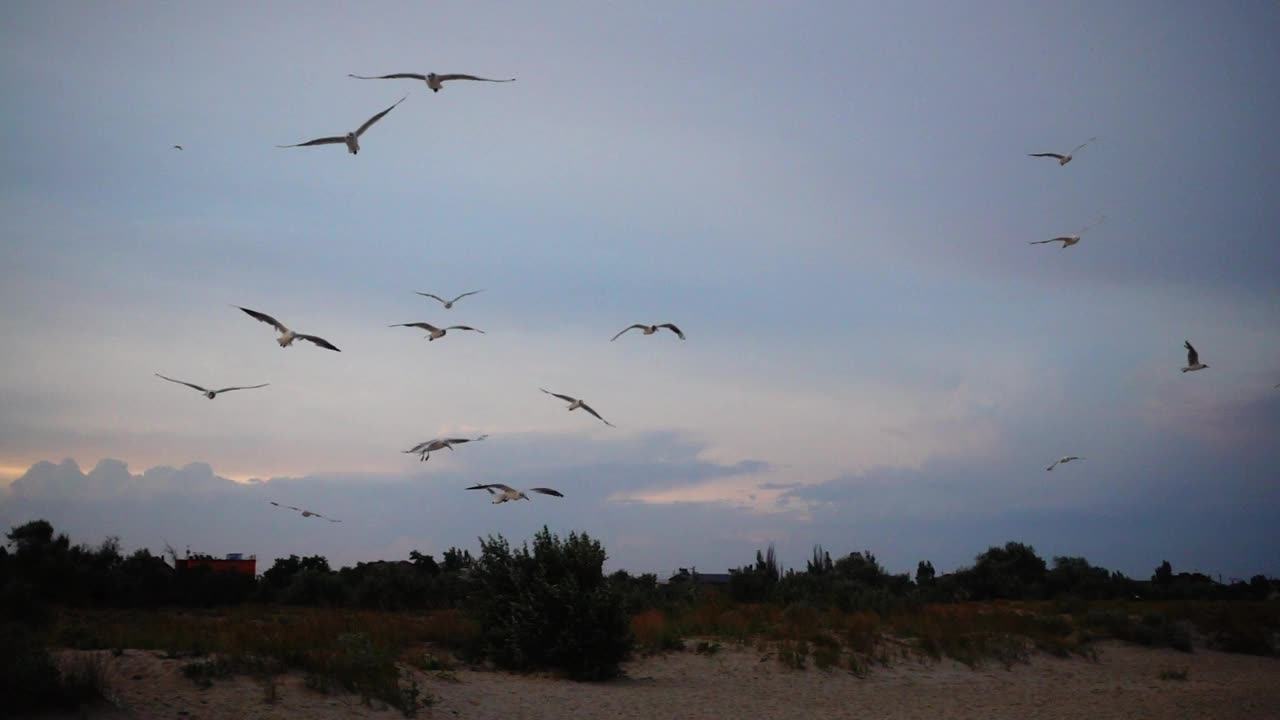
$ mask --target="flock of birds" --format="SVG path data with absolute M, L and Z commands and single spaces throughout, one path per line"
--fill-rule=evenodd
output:
M 356 155 L 360 150 L 360 139 L 367 131 L 408 98 L 407 94 L 385 109 L 375 114 L 353 131 L 294 144 L 276 146 L 282 148 L 306 147 L 336 144 L 345 144 L 349 154 Z M 280 334 L 276 341 L 281 348 L 290 347 L 296 341 L 305 341 L 323 349 L 342 352 L 336 345 L 317 335 L 297 332 L 267 313 L 244 307 L 232 305 L 249 316 L 272 327 Z M 445 82 L 459 80 L 487 82 L 512 82 L 516 79 L 493 79 L 464 74 L 436 74 L 397 73 L 378 76 L 348 75 L 353 78 L 367 80 L 413 79 L 423 81 L 434 92 L 439 92 Z M 487 490 L 494 504 L 518 500 L 529 500 L 528 492 L 562 498 L 564 493 L 552 488 L 538 487 L 521 490 L 499 483 L 470 485 L 466 490 Z M 458 437 L 436 438 L 420 442 L 402 453 L 419 455 L 419 461 L 428 461 L 431 453 L 447 449 L 453 451 L 456 445 L 485 440 L 488 435 L 484 434 L 474 438 Z M 388 326 L 417 328 L 426 332 L 425 339 L 432 341 L 445 337 L 449 331 L 466 331 L 484 334 L 483 330 L 466 325 L 437 326 L 426 322 L 395 323 Z M 157 377 L 195 389 L 211 400 L 223 393 L 267 387 L 269 383 L 213 389 L 156 373 Z M 616 427 L 582 399 L 540 388 L 544 393 L 566 402 L 568 411 L 582 409 L 609 427 Z M 686 339 L 683 331 L 673 323 L 666 323 L 649 325 L 638 323 L 626 327 L 611 338 L 611 343 L 630 330 L 639 330 L 645 335 L 652 335 L 663 329 L 669 330 L 682 340 Z M 439 302 L 444 310 L 449 310 L 462 299 L 485 291 L 474 290 L 462 293 L 450 299 L 426 292 L 415 293 Z M 315 517 L 335 523 L 343 521 L 304 508 L 268 501 L 275 507 L 296 512 L 303 518 Z M 172 145 L 173 149 L 183 151 L 183 145 Z
M 276 146 L 283 148 L 307 147 L 336 144 L 345 144 L 349 154 L 356 155 L 360 150 L 360 140 L 367 131 L 408 98 L 407 94 L 385 109 L 375 114 L 356 129 L 345 134 L 322 137 L 300 143 Z M 296 332 L 268 314 L 245 307 L 233 306 L 251 317 L 272 327 L 281 334 L 276 341 L 281 348 L 289 347 L 296 341 L 304 341 L 324 349 L 341 352 L 337 346 L 320 336 Z M 395 73 L 378 76 L 348 75 L 352 78 L 364 80 L 384 80 L 407 79 L 422 81 L 434 92 L 440 92 L 445 82 L 461 80 L 499 83 L 512 82 L 516 79 L 494 79 L 464 74 L 439 74 Z M 466 490 L 486 490 L 495 504 L 529 499 L 528 492 L 563 498 L 562 492 L 551 488 L 538 487 L 521 490 L 499 483 L 470 485 Z M 420 442 L 402 453 L 419 455 L 419 461 L 427 461 L 431 453 L 447 449 L 453 452 L 454 446 L 484 440 L 488 434 L 472 438 L 460 437 L 436 438 Z M 432 341 L 443 338 L 452 330 L 485 334 L 483 330 L 466 325 L 437 326 L 426 322 L 395 323 L 388 327 L 415 327 L 426 332 L 425 339 Z M 270 383 L 212 389 L 156 373 L 159 378 L 195 389 L 211 400 L 223 393 L 267 387 Z M 632 330 L 640 330 L 643 335 L 653 335 L 665 328 L 684 341 L 684 332 L 673 323 L 648 324 L 636 323 L 623 329 L 611 338 L 611 342 Z M 582 399 L 539 388 L 543 392 L 567 403 L 567 411 L 582 409 L 609 427 L 616 427 Z M 1105 220 L 1104 216 L 1073 234 L 1035 241 L 1029 244 L 1061 243 L 1064 250 L 1079 243 L 1082 235 Z M 1076 153 L 1098 139 L 1093 137 L 1064 154 L 1048 152 L 1028 153 L 1030 157 L 1053 158 L 1061 167 L 1070 163 Z M 452 309 L 457 301 L 484 291 L 472 290 L 448 299 L 432 293 L 420 292 L 416 294 L 438 301 L 445 310 Z M 1187 364 L 1181 372 L 1199 371 L 1210 367 L 1200 361 L 1198 351 L 1186 340 Z M 270 501 L 272 506 L 297 512 L 304 518 L 316 517 L 336 523 L 341 521 L 310 510 Z M 1084 458 L 1069 454 L 1054 461 L 1047 470 Z M 173 149 L 184 151 L 183 145 L 172 145 Z

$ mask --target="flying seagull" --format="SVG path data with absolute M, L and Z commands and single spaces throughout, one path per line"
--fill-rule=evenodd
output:
M 1058 464 L 1064 464 L 1070 462 L 1074 460 L 1080 460 L 1086 458 L 1075 456 L 1065 456 L 1055 461 L 1055 462 L 1045 470 L 1052 471 Z
M 1050 157 L 1058 159 L 1060 166 L 1063 166 L 1071 161 L 1074 153 L 1097 139 L 1097 137 L 1093 137 L 1072 149 L 1071 152 L 1064 155 L 1055 153 L 1040 153 L 1028 154 L 1032 157 Z
M 1200 363 L 1198 353 L 1192 345 L 1188 341 L 1184 341 L 1184 346 L 1188 352 L 1187 354 L 1188 360 L 1188 366 L 1181 369 L 1183 373 L 1205 369 L 1210 366 Z
M 389 325 L 389 327 L 416 327 L 428 331 L 429 335 L 424 336 L 430 341 L 446 336 L 448 330 L 462 330 L 478 332 L 485 335 L 484 331 L 469 326 L 457 325 L 444 328 L 439 328 L 428 323 L 421 322 L 415 323 L 406 323 Z
M 431 293 L 415 292 L 417 294 L 435 299 L 443 304 L 444 309 L 451 309 L 456 302 L 464 297 L 482 292 L 483 290 L 464 292 L 451 300 L 447 300 Z
M 623 334 L 632 329 L 641 329 L 644 335 L 651 335 L 657 332 L 661 328 L 667 328 L 674 332 L 681 340 L 686 339 L 681 330 L 676 325 L 669 323 L 654 325 L 634 324 L 621 331 L 610 340 L 615 340 Z
M 1074 235 L 1056 237 L 1048 240 L 1038 241 L 1030 241 L 1029 244 L 1042 244 L 1056 242 L 1063 242 L 1062 250 L 1079 242 L 1083 234 L 1105 220 L 1105 216 L 1102 216 L 1095 222 L 1081 229 Z
M 378 113 L 369 119 L 354 132 L 350 132 L 343 136 L 336 136 L 320 138 L 303 143 L 291 145 L 281 145 L 276 147 L 284 148 L 314 146 L 319 145 L 345 143 L 350 154 L 358 154 L 360 148 L 359 143 L 359 137 L 373 125 L 407 98 L 407 94 L 390 107 Z
M 321 518 L 333 523 L 338 523 L 343 522 L 340 520 L 326 517 L 321 514 L 291 506 L 282 505 L 274 501 L 268 501 L 274 506 L 279 508 L 293 510 L 299 512 L 303 518 L 316 517 Z
M 236 390 L 255 389 L 265 387 L 270 383 L 251 386 L 242 386 L 222 388 L 217 390 L 210 390 L 201 386 L 175 379 L 156 373 L 156 376 L 171 382 L 181 384 L 200 391 L 204 396 L 211 400 L 215 398 L 218 394 Z
M 183 146 L 179 145 L 174 145 L 173 144 L 172 149 L 176 149 L 181 151 L 184 150 Z
M 439 92 L 444 82 L 454 80 L 466 80 L 490 82 L 513 82 L 516 78 L 506 79 L 491 79 L 463 74 L 442 74 L 430 73 L 426 75 L 411 73 L 398 73 L 380 76 L 360 76 L 349 73 L 349 77 L 360 79 L 414 79 L 424 81 L 433 92 Z
M 568 410 L 572 411 L 576 409 L 581 408 L 587 411 L 608 426 L 613 427 L 617 427 L 607 421 L 592 408 L 581 400 L 565 395 L 555 393 L 539 388 L 543 392 L 565 401 L 569 403 Z
M 283 335 L 276 340 L 282 348 L 289 346 L 296 340 L 305 340 L 323 348 L 341 352 L 338 348 L 322 338 L 312 335 L 297 333 L 289 329 L 277 320 L 266 314 L 242 307 L 233 305 L 250 316 L 275 328 Z
M 429 453 L 447 448 L 453 451 L 453 445 L 476 441 L 480 441 L 488 437 L 488 434 L 483 434 L 478 437 L 472 438 L 445 438 L 429 440 L 418 444 L 409 450 L 401 451 L 404 453 L 415 453 L 420 454 L 420 461 L 425 461 L 429 459 Z
M 516 490 L 505 484 L 496 483 L 494 484 L 480 484 L 465 488 L 469 490 L 483 489 L 488 491 L 491 496 L 495 496 L 491 503 L 495 504 L 522 499 L 530 500 L 525 491 Z M 554 489 L 537 487 L 539 488 L 530 488 L 526 491 L 558 497 L 564 497 L 562 493 Z

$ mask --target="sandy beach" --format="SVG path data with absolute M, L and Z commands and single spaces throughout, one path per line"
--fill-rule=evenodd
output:
M 1126 719 L 1159 718 L 1214 719 L 1280 717 L 1280 660 L 1199 650 L 1192 654 L 1107 643 L 1098 646 L 1098 661 L 1037 656 L 1008 670 L 998 665 L 973 670 L 953 662 L 903 660 L 859 678 L 845 671 L 790 670 L 750 648 L 727 647 L 713 655 L 674 653 L 637 659 L 626 664 L 626 678 L 603 684 L 576 683 L 552 677 L 459 669 L 445 674 L 407 669 L 436 700 L 419 717 L 500 720 L 587 718 L 622 720 L 653 718 L 832 718 L 1042 720 L 1065 718 Z M 166 718 L 236 720 L 300 718 L 400 718 L 395 709 L 363 705 L 358 697 L 346 694 L 322 694 L 304 687 L 302 675 L 292 673 L 277 677 L 274 702 L 269 702 L 265 682 L 244 676 L 221 680 L 204 690 L 182 675 L 180 668 L 190 660 L 166 659 L 151 651 L 131 650 L 110 659 L 110 686 L 120 711 L 88 714 L 97 720 Z M 1186 680 L 1160 679 L 1161 670 L 1186 669 Z

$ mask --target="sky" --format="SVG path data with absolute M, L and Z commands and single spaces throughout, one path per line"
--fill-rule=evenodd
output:
M 75 539 L 247 555 L 326 554 L 335 565 L 469 546 L 492 532 L 520 541 L 542 526 L 600 537 L 614 567 L 666 575 L 681 566 L 723 572 L 773 542 L 784 565 L 801 565 L 817 542 L 834 555 L 869 549 L 892 571 L 960 568 L 988 546 L 1013 539 L 1146 578 L 1160 561 L 1229 577 L 1279 573 L 1275 519 L 1280 510 L 1280 135 L 1280 8 L 1273 3 L 721 2 L 693 3 L 220 3 L 16 3 L 0 28 L 0 132 L 0 527 L 44 516 Z M 277 347 L 272 330 L 231 306 L 255 308 L 343 348 Z M 474 482 L 556 486 L 565 496 L 491 507 Z M 434 94 L 421 82 L 346 77 L 435 70 L 517 80 L 506 84 L 454 82 Z M 340 146 L 276 148 L 351 130 L 407 93 L 408 98 L 362 137 L 359 156 Z M 490 434 L 423 462 L 401 451 L 435 436 Z M 210 401 L 153 373 L 216 387 L 271 383 Z M 396 322 L 474 325 L 430 344 Z M 630 334 L 608 341 L 627 324 L 675 322 L 687 336 Z M 587 399 L 616 429 L 539 392 L 539 387 Z M 270 499 L 344 519 L 324 525 L 276 511 Z M 1104 216 L 1073 248 L 1029 243 L 1075 232 Z M 449 295 L 484 288 L 448 311 L 415 291 Z M 1063 152 L 1096 136 L 1066 167 L 1028 152 Z M 1210 369 L 1182 374 L 1189 339 Z M 1062 454 L 1086 459 L 1045 471 Z

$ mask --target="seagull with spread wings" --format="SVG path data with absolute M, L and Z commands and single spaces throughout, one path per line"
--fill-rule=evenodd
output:
M 1055 461 L 1055 462 L 1045 470 L 1051 471 L 1057 466 L 1061 464 L 1065 464 L 1075 460 L 1082 460 L 1086 458 L 1075 456 L 1065 456 Z
M 465 488 L 469 490 L 485 489 L 494 497 L 492 504 L 498 504 L 509 501 L 530 499 L 525 491 L 517 490 L 507 485 L 499 483 L 492 484 L 480 484 Z M 527 492 L 539 493 L 556 497 L 564 497 L 562 493 L 554 489 L 537 487 L 528 489 Z
M 580 399 L 565 395 L 551 392 L 541 388 L 538 388 L 543 392 L 565 401 L 569 403 L 568 410 L 572 411 L 576 409 L 581 408 L 585 410 L 610 427 L 617 427 L 606 420 L 592 408 Z
M 340 144 L 345 143 L 350 154 L 358 154 L 360 149 L 359 138 L 372 126 L 407 98 L 407 94 L 394 104 L 370 118 L 354 132 L 350 132 L 343 136 L 334 136 L 315 139 L 307 142 L 291 145 L 284 145 L 276 146 L 282 148 L 303 147 L 330 144 Z
M 1097 137 L 1093 137 L 1072 149 L 1071 152 L 1064 155 L 1056 153 L 1039 153 L 1027 154 L 1032 157 L 1049 157 L 1057 159 L 1061 167 L 1073 160 L 1073 154 L 1084 147 L 1097 139 Z
M 1091 224 L 1086 226 L 1080 230 L 1074 235 L 1057 237 L 1041 241 L 1030 241 L 1029 244 L 1043 244 L 1055 242 L 1063 242 L 1062 249 L 1065 249 L 1079 242 L 1082 235 L 1105 220 L 1105 216 L 1101 216 L 1098 220 Z
M 673 332 L 681 339 L 686 339 L 681 330 L 675 325 L 671 323 L 654 325 L 634 324 L 621 331 L 612 338 L 611 341 L 615 340 L 623 334 L 632 329 L 641 329 L 644 335 L 651 335 L 657 332 L 661 328 L 665 328 L 669 329 Z
M 425 330 L 430 334 L 424 337 L 430 341 L 444 337 L 449 330 L 461 330 L 477 332 L 481 334 L 485 334 L 485 332 L 469 326 L 460 325 L 450 326 L 444 328 L 440 328 L 424 322 L 418 322 L 414 323 L 406 323 L 389 325 L 389 327 L 415 327 Z
M 322 348 L 340 352 L 338 348 L 322 338 L 317 336 L 298 333 L 291 330 L 274 318 L 266 314 L 243 307 L 233 305 L 255 319 L 272 326 L 281 333 L 281 337 L 276 340 L 281 348 L 289 346 L 296 340 L 304 340 L 312 343 Z
M 156 376 L 171 382 L 181 384 L 200 391 L 204 396 L 211 400 L 215 398 L 218 394 L 237 390 L 254 389 L 265 387 L 270 383 L 251 386 L 244 386 L 230 387 L 213 390 L 208 389 L 195 384 L 167 377 L 156 372 Z
M 488 437 L 487 433 L 474 438 L 442 438 L 430 440 L 420 443 L 409 449 L 401 452 L 408 454 L 416 453 L 420 455 L 420 461 L 425 461 L 429 459 L 429 454 L 436 451 L 447 448 L 452 451 L 454 445 L 483 440 Z
M 438 92 L 442 89 L 444 81 L 465 80 L 489 82 L 513 82 L 516 78 L 506 79 L 492 79 L 464 74 L 443 74 L 429 73 L 425 75 L 413 73 L 396 73 L 380 76 L 360 76 L 349 73 L 349 77 L 360 79 L 413 79 L 423 81 L 434 92 Z
M 1198 352 L 1188 341 L 1184 341 L 1184 346 L 1187 350 L 1188 366 L 1181 369 L 1183 373 L 1205 369 L 1209 367 L 1207 364 L 1202 364 L 1199 360 Z
M 299 512 L 303 518 L 315 517 L 327 520 L 332 523 L 339 523 L 343 521 L 337 519 L 329 518 L 318 513 L 291 506 L 282 505 L 274 501 L 269 501 L 271 505 L 275 506 L 279 508 L 293 510 Z
M 456 302 L 465 297 L 468 296 L 483 292 L 483 290 L 477 290 L 475 291 L 465 292 L 450 300 L 446 300 L 432 293 L 416 292 L 416 294 L 435 299 L 443 304 L 444 309 L 451 309 Z

